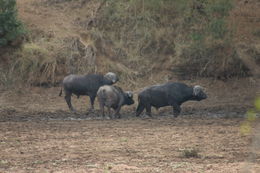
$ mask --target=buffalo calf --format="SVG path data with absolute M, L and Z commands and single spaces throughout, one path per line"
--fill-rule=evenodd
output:
M 111 119 L 112 117 L 110 115 L 110 108 L 112 108 L 115 110 L 114 117 L 120 118 L 120 114 L 119 112 L 122 106 L 125 105 L 129 105 L 134 104 L 133 95 L 133 93 L 129 91 L 125 92 L 119 87 L 117 86 L 112 86 L 107 85 L 100 87 L 97 93 L 98 100 L 100 105 L 100 108 L 102 112 L 103 118 L 105 115 L 104 107 L 106 106 L 108 108 L 109 116 Z

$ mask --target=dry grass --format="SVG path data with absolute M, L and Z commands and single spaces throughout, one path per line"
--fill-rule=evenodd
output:
M 110 59 L 119 61 L 146 77 L 151 77 L 152 75 L 168 73 L 171 76 L 177 75 L 190 76 L 196 76 L 213 77 L 223 79 L 229 78 L 235 76 L 245 76 L 250 75 L 250 69 L 241 59 L 237 53 L 235 42 L 238 33 L 232 31 L 234 26 L 229 21 L 232 17 L 222 19 L 230 25 L 224 38 L 218 39 L 213 39 L 214 35 L 205 35 L 205 43 L 195 42 L 190 39 L 192 31 L 202 27 L 207 24 L 206 19 L 196 24 L 196 18 L 197 17 L 196 9 L 183 11 L 183 13 L 178 11 L 186 7 L 191 8 L 187 4 L 178 1 L 175 5 L 181 5 L 173 7 L 174 15 L 170 14 L 166 5 L 162 3 L 157 4 L 153 1 L 146 4 L 138 1 L 132 1 L 128 4 L 117 1 L 110 1 L 107 5 L 100 13 L 95 30 L 99 31 L 99 36 L 104 40 L 108 40 L 109 45 L 104 44 L 97 46 L 97 50 L 103 55 Z M 220 29 L 212 28 L 209 32 L 216 32 L 213 34 L 220 34 L 225 31 Z M 234 2 L 234 9 L 231 14 L 241 5 Z M 215 22 L 219 22 L 218 18 L 214 18 Z M 242 16 L 245 11 L 240 11 Z M 184 20 L 192 20 L 188 23 Z M 210 14 L 212 18 L 215 14 Z M 158 5 L 155 9 L 154 4 Z M 184 15 L 177 15 L 180 13 Z
M 191 42 L 187 40 L 188 36 L 185 31 L 178 27 L 182 25 L 184 21 L 178 14 L 178 10 L 180 10 L 186 5 L 181 3 L 173 9 L 163 3 L 159 3 L 153 0 L 152 5 L 147 1 L 142 2 L 132 1 L 128 4 L 118 3 L 116 7 L 111 9 L 115 11 L 119 10 L 117 14 L 103 15 L 111 12 L 110 2 L 105 4 L 100 1 L 96 0 L 87 1 L 83 0 L 74 1 L 60 0 L 53 1 L 47 0 L 30 0 L 26 1 L 18 1 L 19 18 L 27 25 L 30 34 L 28 35 L 27 42 L 22 49 L 15 52 L 15 56 L 11 53 L 9 57 L 17 57 L 10 59 L 10 68 L 15 70 L 24 76 L 23 81 L 27 81 L 31 83 L 45 83 L 54 84 L 59 82 L 66 74 L 73 73 L 105 73 L 108 71 L 115 71 L 124 80 L 127 85 L 138 86 L 138 79 L 147 79 L 156 83 L 157 82 L 175 78 L 176 73 L 174 73 L 175 68 L 178 63 L 183 62 L 183 54 L 186 50 L 190 51 L 189 47 Z M 259 39 L 257 35 L 259 26 L 258 10 L 259 4 L 257 1 L 251 1 L 246 4 L 244 2 L 237 0 L 229 18 L 228 19 L 230 28 L 235 28 L 233 43 L 240 42 L 244 43 L 251 42 L 253 47 Z M 221 54 L 217 54 L 220 52 L 211 52 L 219 62 L 205 62 L 204 66 L 199 69 L 201 74 L 205 73 L 209 67 L 227 72 L 237 69 L 239 71 L 244 70 L 237 67 L 236 63 L 237 59 L 231 56 L 229 48 Z M 5 72 L 5 74 L 1 75 L 3 80 L 7 80 L 7 76 L 13 72 Z M 188 67 L 190 67 L 190 60 L 188 60 Z M 215 72 L 215 70 L 211 70 L 210 74 Z M 193 52 L 190 57 L 195 57 Z M 188 15 L 187 11 L 182 15 Z M 20 66 L 17 69 L 13 66 Z
M 251 43 L 258 42 L 259 40 L 259 36 L 255 35 L 259 32 L 260 24 L 259 22 L 260 18 L 260 11 L 258 10 L 260 7 L 260 2 L 257 0 L 248 1 L 236 0 L 235 3 L 236 4 L 230 14 L 229 19 L 229 27 L 234 28 L 234 36 L 235 42 L 241 43 L 239 42 Z
M 82 11 L 85 11 L 85 15 L 91 15 L 92 11 L 91 8 L 95 7 L 95 4 L 91 3 L 86 4 L 86 1 L 54 1 L 42 0 L 38 1 L 34 0 L 29 1 L 18 1 L 19 16 L 26 24 L 29 28 L 30 31 L 28 37 L 29 43 L 26 43 L 22 49 L 16 52 L 18 58 L 15 61 L 11 66 L 17 66 L 16 71 L 23 75 L 23 80 L 32 84 L 54 84 L 59 83 L 64 76 L 69 73 L 87 73 L 96 71 L 95 62 L 95 48 L 89 39 L 84 36 L 85 31 L 74 22 L 82 15 Z M 80 8 L 79 3 L 83 3 Z

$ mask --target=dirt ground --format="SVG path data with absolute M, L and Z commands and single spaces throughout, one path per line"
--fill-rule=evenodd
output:
M 163 118 L 145 119 L 134 118 L 118 120 L 90 120 L 68 121 L 61 120 L 45 121 L 5 122 L 0 122 L 1 130 L 0 140 L 1 150 L 0 172 L 148 172 L 244 172 L 260 172 L 260 153 L 251 149 L 252 136 L 242 136 L 239 131 L 243 119 L 236 118 L 228 119 L 181 118 L 161 117 Z M 184 156 L 184 151 L 190 149 L 198 152 L 198 157 L 194 157 L 188 158 Z
M 152 110 L 153 118 L 147 118 L 144 114 L 139 118 L 133 117 L 136 104 L 130 107 L 122 107 L 122 119 L 102 119 L 99 115 L 97 100 L 95 113 L 87 112 L 89 105 L 87 96 L 78 99 L 74 96 L 72 101 L 78 112 L 74 114 L 69 112 L 63 97 L 58 96 L 60 88 L 17 88 L 13 90 L 1 90 L 0 101 L 0 172 L 88 172 L 100 173 L 105 172 L 195 172 L 260 172 L 260 120 L 256 119 L 251 125 L 253 133 L 241 134 L 241 126 L 245 121 L 245 112 L 252 107 L 253 100 L 256 94 L 256 82 L 249 80 L 243 81 L 239 80 L 227 83 L 218 82 L 207 83 L 207 91 L 209 98 L 205 101 L 184 103 L 182 115 L 177 118 L 171 116 L 171 108 L 163 108 L 158 111 Z

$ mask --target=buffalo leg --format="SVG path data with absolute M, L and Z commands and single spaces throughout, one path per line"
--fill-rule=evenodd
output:
M 111 116 L 111 109 L 109 105 L 108 108 L 108 115 L 110 119 L 114 118 Z
M 94 110 L 94 105 L 95 97 L 97 96 L 90 96 L 90 109 L 93 110 Z
M 100 102 L 99 103 L 99 104 L 102 115 L 103 119 L 105 117 L 104 104 Z
M 139 103 L 137 108 L 136 111 L 136 115 L 137 117 L 140 116 L 140 115 L 143 111 L 145 107 L 145 106 Z
M 114 117 L 121 118 L 121 116 L 119 112 L 120 112 L 121 106 L 118 106 L 116 110 L 115 109 Z
M 147 105 L 146 107 L 146 111 L 147 115 L 151 117 L 151 105 Z
M 174 117 L 178 117 L 178 115 L 179 115 L 181 111 L 181 107 L 178 105 L 174 105 L 173 108 L 173 113 Z
M 71 95 L 73 94 L 69 93 L 66 93 L 65 97 L 64 97 L 70 110 L 74 112 L 75 110 L 72 105 L 71 102 Z

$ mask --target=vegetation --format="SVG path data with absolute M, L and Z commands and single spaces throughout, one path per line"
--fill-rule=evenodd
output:
M 19 37 L 24 34 L 25 34 L 25 29 L 22 23 L 17 18 L 16 0 L 0 0 L 0 47 L 3 46 L 10 44 L 11 42 L 16 40 Z
M 188 32 L 187 36 L 190 36 L 191 41 L 189 40 L 190 45 L 183 49 L 181 56 L 182 60 L 180 62 L 177 71 L 177 73 L 179 69 L 179 74 L 182 75 L 190 74 L 198 76 L 212 76 L 218 78 L 225 78 L 235 76 L 243 76 L 248 75 L 248 70 L 239 59 L 236 51 L 235 44 L 233 41 L 233 36 L 232 34 L 233 30 L 232 26 L 227 26 L 227 17 L 229 16 L 229 12 L 233 6 L 232 0 L 224 0 L 214 1 L 216 0 L 206 1 L 201 0 L 196 2 L 192 5 L 192 9 L 186 8 L 188 10 L 187 15 L 184 20 L 183 28 Z M 186 68 L 192 64 L 194 65 L 190 68 Z
M 181 151 L 182 157 L 189 158 L 198 158 L 199 156 L 199 154 L 197 153 L 199 153 L 198 149 L 192 148 L 187 148 L 182 150 Z
M 86 73 L 114 71 L 130 85 L 135 85 L 136 79 L 149 78 L 167 80 L 177 77 L 211 77 L 223 79 L 234 77 L 251 75 L 245 62 L 241 60 L 236 43 L 236 26 L 231 22 L 230 15 L 236 5 L 235 0 L 101 0 L 73 0 L 44 0 L 25 3 L 17 1 L 24 9 L 34 9 L 30 11 L 22 9 L 20 18 L 30 27 L 30 32 L 26 37 L 26 43 L 18 49 L 9 49 L 0 55 L 0 59 L 8 59 L 6 65 L 0 64 L 0 68 L 5 67 L 8 71 L 0 69 L 0 80 L 8 84 L 15 83 L 10 80 L 13 74 L 16 78 L 20 74 L 19 79 L 33 85 L 50 84 L 57 84 L 66 74 L 75 73 Z M 15 7 L 15 0 L 8 1 L 0 0 L 0 47 L 6 45 L 13 45 L 25 32 L 24 26 L 17 18 L 17 11 Z M 249 49 L 254 61 L 258 62 L 259 50 Z M 257 37 L 258 29 L 254 29 L 251 35 Z M 164 79 L 160 78 L 162 74 L 166 74 Z M 47 20 L 45 15 L 50 15 Z M 31 18 L 26 15 L 35 16 Z
M 254 109 L 251 109 L 247 111 L 246 115 L 246 119 L 242 124 L 240 127 L 241 128 L 240 131 L 241 129 L 241 134 L 246 135 L 251 134 L 252 132 L 252 123 L 255 122 L 256 119 L 258 114 L 260 113 L 260 97 L 257 97 L 254 102 L 254 107 L 255 105 Z
M 103 9 L 96 26 L 93 30 L 94 33 L 99 32 L 104 41 L 108 39 L 113 51 L 110 55 L 124 61 L 128 65 L 134 66 L 138 63 L 138 69 L 148 69 L 153 70 L 159 69 L 164 65 L 166 70 L 171 71 L 180 76 L 201 76 L 208 77 L 212 76 L 217 78 L 248 75 L 248 70 L 239 59 L 233 41 L 233 26 L 228 26 L 227 21 L 229 13 L 233 6 L 232 0 L 187 0 L 183 1 L 179 0 L 174 1 L 168 0 L 133 0 L 129 1 L 123 0 L 115 0 L 111 1 L 107 1 L 106 5 Z M 145 72 L 150 73 L 150 70 L 144 70 Z M 105 49 L 98 47 L 100 51 Z M 146 66 L 148 62 L 152 63 Z

